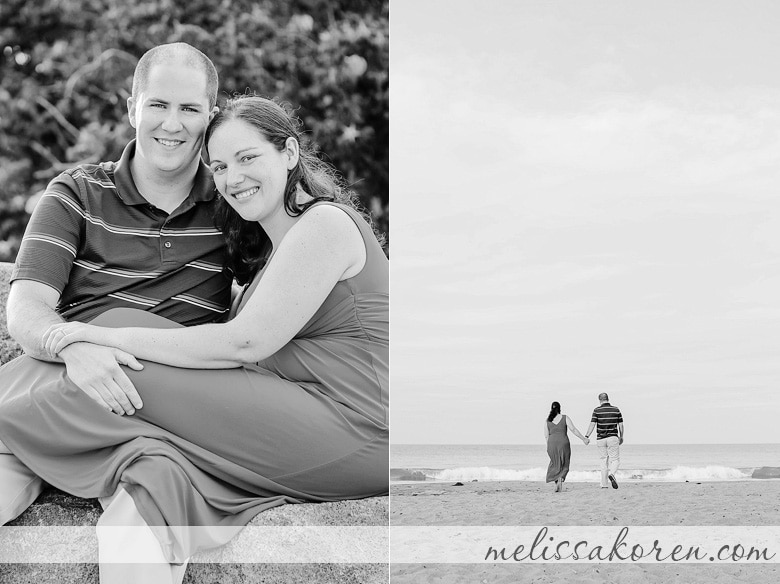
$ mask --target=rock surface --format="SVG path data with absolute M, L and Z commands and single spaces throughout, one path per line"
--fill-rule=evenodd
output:
M 334 564 L 239 563 L 248 550 L 256 549 L 263 543 L 254 539 L 252 530 L 245 530 L 218 552 L 219 563 L 190 563 L 184 580 L 186 584 L 206 583 L 261 583 L 265 584 L 303 582 L 318 584 L 385 584 L 388 580 L 388 566 L 380 563 Z M 303 525 L 326 526 L 383 526 L 388 524 L 388 496 L 367 499 L 329 503 L 288 505 L 272 509 L 258 515 L 249 526 L 290 526 Z M 98 583 L 98 572 L 94 536 L 83 538 L 76 537 L 59 543 L 70 548 L 69 563 L 12 564 L 0 564 L 0 584 Z M 26 512 L 9 525 L 17 527 L 34 526 L 95 526 L 100 514 L 100 508 L 96 500 L 79 499 L 52 488 L 46 490 Z M 11 265 L 0 263 L 0 364 L 21 354 L 21 349 L 7 334 L 5 312 Z M 21 546 L 34 546 L 43 535 L 36 530 L 25 530 L 22 536 L 15 539 L 10 545 Z M 211 556 L 204 555 L 194 558 L 194 562 L 203 561 Z
M 754 470 L 751 476 L 755 479 L 776 479 L 780 478 L 780 467 L 762 467 Z

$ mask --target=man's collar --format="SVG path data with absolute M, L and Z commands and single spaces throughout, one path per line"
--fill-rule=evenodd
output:
M 117 194 L 126 205 L 132 206 L 149 204 L 137 189 L 131 173 L 131 160 L 135 154 L 136 140 L 134 139 L 128 143 L 114 169 L 114 181 L 117 188 Z M 212 201 L 216 195 L 209 168 L 201 158 L 199 164 L 194 183 L 188 197 L 195 203 Z

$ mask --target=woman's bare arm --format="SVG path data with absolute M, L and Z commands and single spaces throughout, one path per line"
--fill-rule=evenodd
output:
M 349 215 L 332 205 L 320 205 L 306 212 L 286 234 L 252 295 L 238 316 L 229 322 L 173 329 L 125 328 L 104 329 L 87 325 L 66 324 L 58 327 L 66 331 L 66 339 L 52 346 L 56 350 L 66 342 L 87 341 L 120 348 L 139 358 L 175 366 L 191 368 L 228 368 L 261 361 L 274 353 L 291 340 L 314 314 L 339 280 L 365 261 L 365 246 L 359 230 Z

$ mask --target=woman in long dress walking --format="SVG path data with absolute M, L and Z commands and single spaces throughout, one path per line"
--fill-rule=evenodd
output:
M 573 433 L 587 445 L 590 439 L 581 434 L 569 417 L 561 413 L 561 406 L 559 402 L 554 401 L 545 424 L 544 434 L 547 445 L 547 451 L 550 461 L 546 476 L 546 482 L 555 482 L 555 491 L 560 493 L 563 489 L 563 483 L 569 471 L 571 455 L 571 448 L 568 436 L 568 430 Z

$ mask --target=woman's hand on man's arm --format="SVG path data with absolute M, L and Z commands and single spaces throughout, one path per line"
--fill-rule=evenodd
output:
M 57 313 L 55 308 L 59 299 L 59 292 L 46 284 L 31 280 L 16 280 L 11 286 L 8 302 L 8 328 L 11 335 L 23 348 L 28 355 L 39 360 L 65 362 L 69 379 L 102 407 L 119 414 L 131 414 L 142 405 L 141 399 L 130 380 L 119 365 L 126 365 L 137 370 L 143 366 L 131 355 L 123 351 L 82 342 L 78 342 L 62 349 L 57 357 L 51 356 L 46 349 L 45 334 L 52 327 L 67 325 Z

